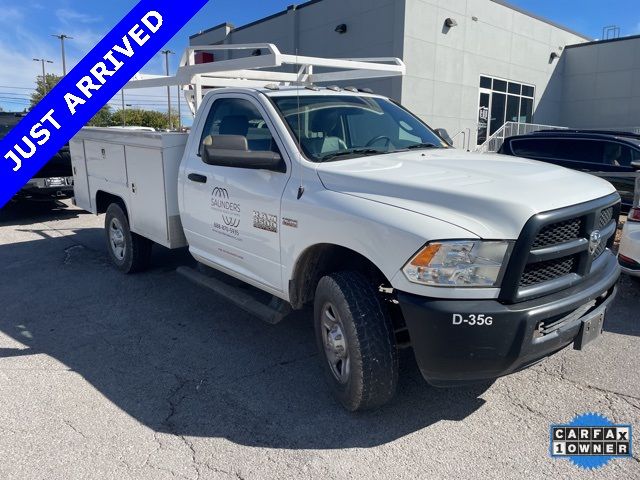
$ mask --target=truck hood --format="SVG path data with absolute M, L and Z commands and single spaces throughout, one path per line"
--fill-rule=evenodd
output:
M 600 198 L 615 192 L 611 184 L 594 176 L 556 166 L 551 164 L 504 155 L 468 153 L 453 149 L 413 151 L 328 162 L 318 165 L 317 172 L 326 189 L 368 199 L 439 219 L 461 227 L 484 239 L 516 239 L 527 221 L 535 214 Z

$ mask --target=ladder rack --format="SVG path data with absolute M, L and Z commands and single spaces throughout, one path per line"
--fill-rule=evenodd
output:
M 207 89 L 222 87 L 239 87 L 262 88 L 269 83 L 284 86 L 296 85 L 309 86 L 320 83 L 335 82 L 402 76 L 406 73 L 406 66 L 400 59 L 391 57 L 336 59 L 282 54 L 275 45 L 268 43 L 195 46 L 188 47 L 185 51 L 175 76 L 138 74 L 125 85 L 125 89 L 178 86 L 184 90 L 187 101 L 193 115 L 198 110 Z M 245 53 L 251 51 L 250 55 L 206 63 L 195 64 L 196 53 L 227 51 L 230 57 L 236 52 Z M 324 71 L 314 72 L 315 67 Z

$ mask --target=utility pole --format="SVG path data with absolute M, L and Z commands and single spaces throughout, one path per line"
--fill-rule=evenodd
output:
M 171 89 L 169 85 L 167 85 L 167 89 L 168 111 L 168 119 L 169 129 L 172 130 L 173 128 L 171 114 L 172 114 L 171 107 Z M 176 53 L 168 49 L 161 51 L 161 54 L 165 55 L 165 59 L 166 75 L 168 76 L 170 75 L 169 60 L 169 55 Z
M 33 61 L 40 62 L 41 62 L 42 66 L 42 74 L 43 84 L 44 96 L 46 96 L 47 92 L 46 74 L 45 67 L 45 63 L 53 64 L 53 61 L 45 59 L 43 59 L 33 58 Z
M 178 130 L 181 130 L 182 126 L 181 117 L 181 101 L 182 87 L 180 84 L 178 87 L 178 99 L 177 97 L 178 102 L 177 106 L 178 114 Z
M 125 106 L 126 108 L 125 102 L 124 89 L 121 90 L 122 111 L 122 119 L 123 127 L 126 127 L 126 111 Z
M 61 42 L 62 67 L 63 69 L 63 76 L 66 76 L 67 72 L 66 65 L 65 44 L 65 39 L 73 39 L 73 37 L 71 37 L 65 34 L 60 34 L 58 35 L 54 34 L 51 36 L 58 38 Z

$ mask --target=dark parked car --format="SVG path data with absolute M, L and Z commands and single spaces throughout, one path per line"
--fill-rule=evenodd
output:
M 526 135 L 513 136 L 506 139 L 498 153 L 523 157 L 556 164 L 561 166 L 594 174 L 607 180 L 615 186 L 622 199 L 622 211 L 626 214 L 633 205 L 636 170 L 640 169 L 640 136 L 631 133 L 587 130 L 556 130 L 554 131 L 542 131 Z
M 50 201 L 56 199 L 69 198 L 73 196 L 73 178 L 69 146 L 65 145 L 54 157 L 49 160 L 39 172 L 35 174 L 20 191 L 15 196 L 13 200 L 25 199 Z M 0 140 L 6 136 L 11 130 L 22 118 L 25 114 L 17 113 L 0 112 Z

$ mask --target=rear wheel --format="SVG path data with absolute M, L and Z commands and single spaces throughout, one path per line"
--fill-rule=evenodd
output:
M 375 288 L 364 276 L 356 272 L 340 272 L 323 277 L 318 284 L 315 297 L 314 312 L 316 339 L 326 377 L 333 394 L 346 409 L 353 411 L 372 409 L 380 406 L 391 400 L 395 393 L 398 375 L 398 358 L 394 332 L 391 319 Z
M 125 273 L 133 273 L 142 271 L 149 267 L 151 255 L 152 242 L 145 238 L 130 231 L 128 219 L 123 209 L 119 204 L 113 203 L 108 208 L 106 212 L 105 223 L 105 228 L 107 248 L 111 262 L 121 271 Z

